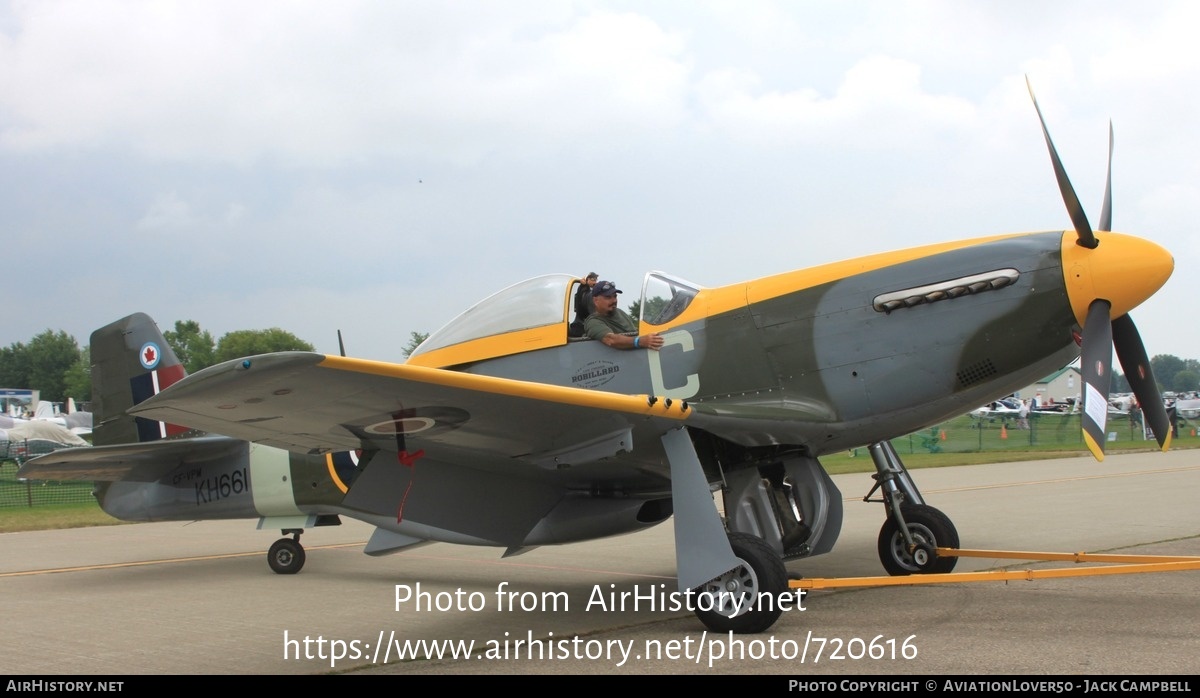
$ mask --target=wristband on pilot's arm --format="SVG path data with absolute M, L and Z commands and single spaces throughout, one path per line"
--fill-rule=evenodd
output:
M 635 336 L 633 344 L 634 348 L 639 348 L 640 344 L 640 336 Z

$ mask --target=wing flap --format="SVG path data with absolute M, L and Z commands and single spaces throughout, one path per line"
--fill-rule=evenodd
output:
M 534 383 L 431 368 L 301 352 L 283 352 L 227 362 L 189 376 L 130 410 L 132 414 L 303 452 L 320 452 L 357 449 L 369 441 L 384 446 L 408 439 L 435 441 L 512 458 L 577 451 L 581 444 L 612 442 L 610 435 L 641 420 L 662 420 L 665 430 L 692 415 L 686 403 Z

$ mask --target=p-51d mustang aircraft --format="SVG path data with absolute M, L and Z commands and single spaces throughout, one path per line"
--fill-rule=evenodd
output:
M 497 546 L 510 556 L 531 548 L 638 531 L 674 517 L 679 590 L 701 591 L 695 614 L 716 631 L 760 632 L 774 624 L 789 586 L 785 564 L 831 551 L 842 527 L 842 497 L 818 460 L 825 453 L 868 445 L 885 517 L 878 539 L 879 558 L 890 575 L 949 572 L 957 558 L 937 556 L 936 547 L 959 547 L 958 533 L 948 517 L 926 503 L 888 440 L 924 428 L 1006 395 L 1083 356 L 1085 441 L 1102 458 L 1112 343 L 1143 405 L 1161 407 L 1145 351 L 1128 313 L 1163 285 L 1173 270 L 1172 256 L 1153 243 L 1110 230 L 1109 190 L 1096 235 L 1076 198 L 1042 120 L 1042 128 L 1074 230 L 1004 235 L 902 250 L 709 289 L 654 271 L 643 282 L 640 333 L 662 333 L 662 350 L 621 349 L 567 336 L 575 278 L 552 274 L 516 284 L 472 307 L 426 340 L 404 365 L 295 351 L 232 360 L 187 377 L 150 318 L 138 313 L 99 330 L 91 336 L 97 447 L 59 452 L 28 462 L 21 477 L 96 480 L 101 506 L 119 519 L 150 520 L 254 517 L 286 534 L 267 555 L 274 571 L 294 574 L 305 562 L 299 532 L 349 516 L 377 526 L 364 551 L 378 556 L 432 541 Z M 1165 411 L 1147 409 L 1147 417 L 1163 449 L 1170 445 Z M 713 499 L 721 492 L 723 516 Z

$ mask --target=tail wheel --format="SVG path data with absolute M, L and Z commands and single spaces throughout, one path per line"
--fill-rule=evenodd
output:
M 739 567 L 695 589 L 695 614 L 709 629 L 717 632 L 756 633 L 765 631 L 777 620 L 782 611 L 780 604 L 790 592 L 786 569 L 780 556 L 762 539 L 749 534 L 735 532 L 728 535 L 732 550 L 739 563 Z
M 290 538 L 281 538 L 272 545 L 268 552 L 268 563 L 272 570 L 278 574 L 297 574 L 305 564 L 306 554 L 299 542 Z
M 911 553 L 907 548 L 903 534 L 897 524 L 889 517 L 882 526 L 878 541 L 878 553 L 883 566 L 890 576 L 904 576 L 912 574 L 938 574 L 951 572 L 957 563 L 957 557 L 938 557 L 931 552 L 938 547 L 958 548 L 960 544 L 957 530 L 949 518 L 938 509 L 925 505 L 905 505 L 901 511 L 917 549 Z

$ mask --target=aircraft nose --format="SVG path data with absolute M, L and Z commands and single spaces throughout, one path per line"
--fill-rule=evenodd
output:
M 1163 286 L 1173 272 L 1174 262 L 1172 255 L 1163 247 L 1144 239 L 1119 233 L 1105 232 L 1098 236 L 1100 242 L 1096 248 L 1090 249 L 1077 245 L 1077 234 L 1073 230 L 1064 232 L 1062 244 L 1063 273 L 1070 302 L 1079 325 L 1084 325 L 1092 300 L 1105 299 L 1111 304 L 1111 320 L 1124 315 L 1147 299 Z

